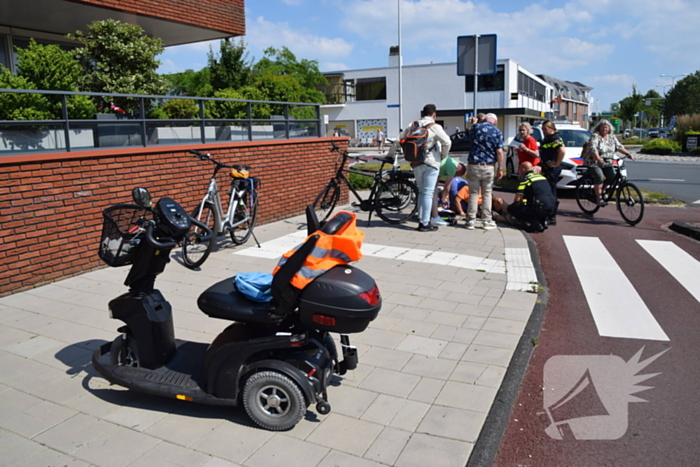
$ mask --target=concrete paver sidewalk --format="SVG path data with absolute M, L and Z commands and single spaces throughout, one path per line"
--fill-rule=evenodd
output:
M 113 340 L 121 323 L 108 318 L 107 302 L 126 290 L 122 284 L 128 268 L 106 268 L 0 299 L 0 465 L 197 466 L 401 466 L 465 466 L 538 296 L 524 290 L 537 290 L 526 239 L 520 231 L 505 227 L 489 231 L 447 227 L 432 233 L 416 232 L 413 224 L 390 226 L 376 220 L 366 229 L 366 213 L 358 213 L 358 224 L 366 234 L 364 256 L 357 265 L 376 279 L 385 302 L 379 316 L 364 333 L 350 336 L 360 353 L 360 365 L 328 389 L 332 412 L 324 417 L 312 411 L 292 430 L 276 434 L 254 427 L 242 408 L 211 407 L 147 396 L 109 385 L 90 365 L 91 352 L 102 343 Z M 300 217 L 259 227 L 255 232 L 265 248 L 258 250 L 252 241 L 237 248 L 224 238 L 200 271 L 189 271 L 177 263 L 178 251 L 156 284 L 173 306 L 177 338 L 208 343 L 229 323 L 208 317 L 197 309 L 196 298 L 209 285 L 240 272 L 272 270 L 277 261 L 276 250 L 304 238 L 304 220 Z

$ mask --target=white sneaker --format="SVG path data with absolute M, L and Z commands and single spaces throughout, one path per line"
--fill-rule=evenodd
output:
M 449 225 L 449 223 L 438 216 L 437 216 L 430 219 L 430 224 L 436 226 L 445 226 Z
M 487 230 L 495 229 L 497 226 L 495 222 L 493 221 L 483 221 L 482 229 Z
M 475 228 L 475 221 L 473 220 L 467 220 L 465 224 L 465 228 L 468 230 L 474 230 Z

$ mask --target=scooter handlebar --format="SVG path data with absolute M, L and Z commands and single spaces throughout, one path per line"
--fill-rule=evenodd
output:
M 163 250 L 170 249 L 174 248 L 177 244 L 176 242 L 161 242 L 156 239 L 153 234 L 154 225 L 153 221 L 148 221 L 146 225 L 146 230 L 145 237 L 149 244 L 156 248 Z
M 205 224 L 196 219 L 192 217 L 190 217 L 190 221 L 195 225 L 202 229 L 204 231 L 204 235 L 200 238 L 200 241 L 208 241 L 213 237 L 213 233 L 212 229 Z

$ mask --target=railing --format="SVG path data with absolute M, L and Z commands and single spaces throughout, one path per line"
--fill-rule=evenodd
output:
M 139 147 L 179 144 L 201 144 L 228 141 L 252 141 L 317 137 L 321 137 L 321 123 L 320 108 L 318 104 L 197 97 L 91 93 L 77 92 L 0 89 L 0 93 L 25 94 L 36 94 L 59 97 L 61 117 L 48 120 L 0 120 L 0 155 L 32 154 L 43 152 L 69 152 L 79 150 L 133 146 Z M 127 98 L 136 103 L 135 115 L 126 115 L 114 113 L 96 113 L 94 118 L 70 118 L 69 96 L 91 96 L 93 100 L 106 102 Z M 177 99 L 193 101 L 198 111 L 198 118 L 148 118 L 148 109 L 155 109 L 154 103 L 171 101 Z M 224 118 L 211 118 L 210 108 L 218 103 L 228 103 L 236 115 L 217 115 Z M 279 115 L 271 115 L 267 118 L 254 117 L 256 106 L 266 106 L 277 111 Z M 313 109 L 313 118 L 295 118 L 293 112 L 307 107 Z

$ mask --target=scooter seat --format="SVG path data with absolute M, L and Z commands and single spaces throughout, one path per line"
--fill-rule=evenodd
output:
M 200 295 L 197 302 L 199 309 L 210 317 L 233 321 L 248 323 L 265 324 L 276 324 L 280 322 L 283 317 L 272 312 L 275 308 L 272 302 L 261 303 L 250 300 L 238 291 L 235 286 L 232 279 L 226 279 L 210 287 Z

